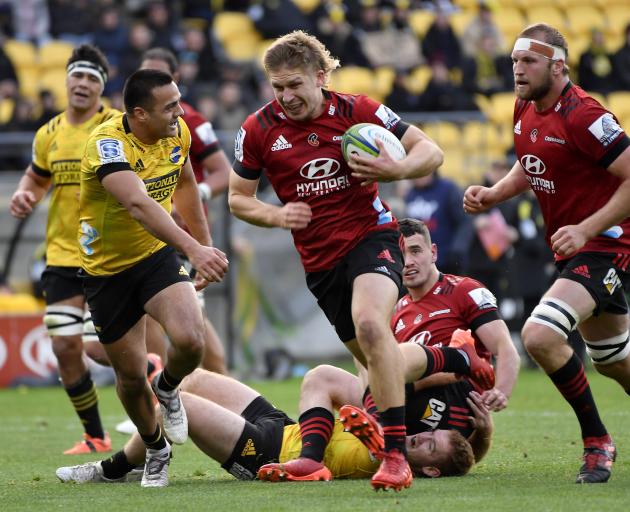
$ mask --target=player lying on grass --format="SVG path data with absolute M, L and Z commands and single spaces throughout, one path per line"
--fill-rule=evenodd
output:
M 198 369 L 182 382 L 182 399 L 188 415 L 190 437 L 200 449 L 238 479 L 250 480 L 255 478 L 263 464 L 277 461 L 286 462 L 301 454 L 302 444 L 301 428 L 283 412 L 275 408 L 255 390 L 231 378 Z M 406 438 L 408 460 L 417 475 L 439 476 L 466 474 L 475 461 L 470 445 L 458 431 L 435 430 L 410 436 Z M 430 352 L 420 345 L 408 344 L 400 346 L 406 361 L 406 379 L 413 381 L 438 371 L 450 371 L 473 376 L 483 389 L 492 387 L 494 380 L 492 368 L 476 355 L 470 335 L 458 330 L 460 341 L 440 350 L 444 357 L 444 365 L 436 365 Z M 360 439 L 345 431 L 341 421 L 331 423 L 323 457 L 328 473 L 311 476 L 309 480 L 337 478 L 369 478 L 377 471 L 380 462 L 362 443 Z M 56 474 L 62 482 L 120 482 L 140 479 L 143 472 L 136 469 L 145 459 L 145 447 L 136 433 L 122 450 L 108 459 L 75 466 L 58 468 Z M 359 406 L 362 391 L 359 379 L 342 370 L 324 366 L 312 370 L 303 387 L 300 400 L 300 410 L 316 406 L 328 410 L 332 416 L 333 408 L 352 400 Z M 471 423 L 479 439 L 490 440 L 493 426 L 488 411 L 477 394 L 473 393 L 466 401 L 473 415 L 461 418 L 461 423 Z M 165 486 L 169 484 L 166 465 L 144 468 L 153 481 Z M 354 427 L 358 435 L 369 444 L 375 442 L 372 430 Z M 329 386 L 341 376 L 345 382 L 345 386 Z M 421 417 L 427 407 L 417 411 Z

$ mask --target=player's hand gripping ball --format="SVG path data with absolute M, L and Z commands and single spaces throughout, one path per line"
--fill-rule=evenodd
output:
M 342 153 L 345 160 L 348 161 L 351 155 L 355 154 L 362 157 L 377 157 L 380 151 L 375 142 L 376 138 L 384 144 L 385 149 L 391 158 L 395 160 L 402 160 L 406 155 L 406 151 L 398 138 L 391 132 L 383 127 L 376 124 L 368 123 L 360 123 L 352 126 L 344 133 L 341 143 Z

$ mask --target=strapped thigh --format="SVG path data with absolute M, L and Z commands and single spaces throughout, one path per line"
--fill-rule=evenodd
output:
M 559 299 L 552 297 L 544 297 L 541 301 L 534 309 L 527 321 L 547 326 L 559 334 L 566 339 L 571 331 L 578 325 L 580 320 L 579 315 L 569 304 Z
M 82 340 L 84 343 L 91 342 L 100 342 L 92 319 L 91 311 L 88 309 L 86 309 L 83 318 L 83 323 Z
M 584 339 L 587 353 L 593 362 L 599 364 L 604 365 L 611 364 L 624 359 L 630 353 L 629 332 L 627 329 L 626 331 L 616 336 L 610 338 L 594 341 Z
M 43 321 L 46 326 L 50 336 L 68 336 L 81 335 L 83 331 L 83 309 L 78 307 L 66 305 L 47 305 L 45 311 Z

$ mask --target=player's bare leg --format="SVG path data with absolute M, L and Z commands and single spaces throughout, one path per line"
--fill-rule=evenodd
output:
M 612 464 L 616 455 L 616 449 L 599 415 L 582 363 L 567 342 L 568 333 L 584 319 L 588 319 L 595 308 L 594 300 L 581 284 L 565 279 L 558 279 L 543 298 L 523 327 L 521 337 L 528 352 L 547 374 L 574 411 L 580 424 L 584 447 L 583 464 L 578 474 L 577 483 L 596 483 L 605 482 L 610 478 Z
M 385 446 L 381 467 L 372 478 L 372 484 L 375 489 L 390 489 L 400 490 L 411 485 L 412 474 L 405 457 L 405 437 L 404 380 L 404 361 L 389 326 L 389 319 L 398 295 L 398 290 L 393 281 L 382 275 L 370 273 L 359 275 L 353 282 L 352 316 L 357 337 L 356 344 L 348 347 L 356 350 L 357 345 L 364 357 L 368 372 L 368 379 L 371 391 L 380 413 L 380 421 L 383 427 Z

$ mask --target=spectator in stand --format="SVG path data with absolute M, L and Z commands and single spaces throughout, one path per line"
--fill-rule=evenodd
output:
M 409 3 L 405 0 L 398 0 L 395 5 L 395 9 L 379 7 L 377 3 L 370 0 L 365 0 L 369 3 L 363 12 L 361 30 L 357 33 L 364 52 L 372 68 L 383 66 L 397 67 L 404 69 L 410 69 L 423 63 L 423 59 L 419 41 L 408 22 L 409 12 Z
M 409 88 L 407 83 L 408 77 L 406 71 L 398 69 L 390 92 L 385 101 L 385 102 L 392 110 L 400 112 L 411 112 L 419 110 L 419 102 L 420 96 Z
M 354 27 L 346 20 L 346 6 L 342 3 L 332 0 L 326 0 L 320 4 L 318 8 L 313 11 L 310 18 L 313 20 L 314 32 L 318 39 L 329 48 L 331 54 L 336 56 L 346 66 L 354 66 L 369 67 L 369 62 L 364 53 Z
M 424 91 L 419 98 L 418 107 L 419 111 L 447 111 L 476 110 L 478 109 L 471 94 L 462 87 L 454 82 L 450 77 L 448 68 L 441 62 L 434 62 L 431 67 L 432 71 L 432 76 Z
M 478 1 L 478 13 L 466 27 L 461 39 L 464 54 L 470 57 L 474 57 L 480 46 L 481 39 L 485 36 L 492 37 L 495 41 L 495 47 L 501 50 L 505 48 L 505 41 L 501 32 L 494 20 L 492 8 L 490 4 L 485 0 Z
M 438 7 L 433 23 L 430 26 L 422 42 L 422 52 L 429 65 L 437 61 L 445 64 L 448 69 L 452 69 L 460 66 L 462 55 L 461 44 L 450 23 L 449 12 L 447 9 Z
M 19 83 L 13 62 L 4 50 L 4 43 L 6 38 L 0 31 L 0 100 L 6 98 L 13 98 L 16 96 L 19 89 Z
M 432 240 L 439 248 L 436 264 L 441 271 L 448 274 L 466 274 L 468 263 L 468 254 L 473 234 L 471 219 L 461 212 L 460 205 L 462 201 L 463 193 L 455 182 L 434 172 L 430 175 L 412 180 L 412 187 L 404 194 L 407 216 L 423 221 L 429 230 Z
M 76 46 L 85 43 L 91 42 L 92 34 L 92 21 L 94 18 L 94 3 L 88 0 L 49 0 L 48 4 L 50 19 L 50 33 L 53 38 L 62 40 L 70 43 Z
M 230 81 L 221 84 L 217 92 L 218 103 L 217 122 L 217 127 L 223 130 L 228 130 L 236 132 L 240 127 L 249 113 L 249 108 L 243 101 L 242 91 L 239 83 Z
M 623 46 L 613 55 L 613 69 L 615 76 L 615 81 L 618 89 L 623 90 L 630 91 L 630 24 L 628 24 L 625 30 L 625 37 Z
M 176 45 L 176 38 L 180 37 L 174 19 L 172 10 L 168 7 L 164 1 L 159 0 L 150 2 L 147 6 L 146 11 L 146 21 L 149 28 L 153 34 L 153 47 L 159 47 L 166 48 L 173 51 Z
M 119 65 L 119 75 L 124 80 L 136 71 L 140 66 L 142 55 L 152 46 L 153 40 L 153 34 L 146 23 L 137 21 L 132 24 L 129 33 L 127 46 L 120 58 Z
M 497 39 L 488 34 L 484 34 L 479 41 L 479 48 L 473 57 L 465 57 L 462 64 L 462 74 L 466 79 L 463 87 L 472 93 L 478 93 L 489 96 L 497 92 L 513 90 L 514 83 L 511 60 L 509 56 L 503 53 L 501 48 L 497 46 Z
M 15 38 L 19 40 L 32 42 L 39 46 L 51 39 L 49 33 L 50 21 L 49 12 L 46 0 L 11 0 L 12 10 L 12 26 Z
M 578 80 L 580 87 L 587 91 L 606 94 L 615 88 L 613 81 L 614 76 L 613 71 L 613 61 L 605 46 L 605 37 L 603 32 L 598 29 L 593 29 L 591 33 L 591 42 L 585 52 L 580 56 L 578 68 Z
M 42 126 L 61 112 L 56 107 L 56 98 L 53 92 L 47 89 L 45 89 L 40 91 L 39 96 L 39 101 L 41 109 L 39 116 L 35 121 L 36 127 Z
M 190 27 L 185 30 L 183 36 L 183 48 L 178 56 L 181 63 L 194 61 L 198 67 L 197 80 L 206 84 L 218 85 L 218 75 L 217 70 L 228 60 L 220 43 L 213 34 L 213 32 L 204 31 L 198 28 Z
M 310 20 L 297 6 L 292 0 L 260 0 L 252 3 L 247 12 L 254 23 L 255 27 L 264 39 L 273 39 L 291 31 L 298 27 L 308 32 L 313 32 L 313 27 Z
M 111 64 L 118 65 L 119 59 L 126 49 L 129 36 L 128 31 L 128 27 L 121 17 L 120 7 L 114 5 L 108 5 L 101 10 L 93 36 L 94 44 L 103 51 Z

